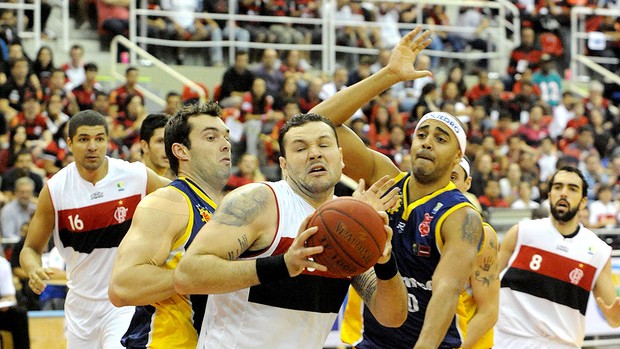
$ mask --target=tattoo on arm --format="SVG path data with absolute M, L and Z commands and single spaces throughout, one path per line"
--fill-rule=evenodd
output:
M 461 237 L 463 241 L 472 244 L 479 244 L 482 234 L 482 227 L 480 217 L 477 213 L 470 210 L 469 209 L 464 219 L 462 230 L 462 235 Z
M 222 203 L 222 206 L 215 211 L 213 218 L 218 223 L 230 226 L 242 226 L 251 222 L 261 214 L 265 208 L 269 197 L 266 191 L 259 189 L 241 193 L 234 194 Z
M 377 287 L 377 281 L 375 273 L 373 269 L 372 269 L 360 275 L 356 276 L 353 280 L 352 284 L 354 288 L 358 293 L 366 304 L 369 304 L 372 297 L 376 291 Z
M 479 268 L 486 272 L 488 272 L 490 269 L 493 263 L 493 257 L 486 257 L 488 258 L 484 258 L 482 265 L 479 265 Z
M 491 274 L 481 275 L 482 273 L 479 271 L 477 269 L 474 275 L 475 276 L 475 280 L 479 282 L 484 286 L 490 286 L 491 282 L 495 280 L 495 276 Z
M 238 247 L 238 248 L 233 251 L 228 251 L 227 254 L 227 258 L 229 261 L 236 260 L 249 246 L 248 239 L 246 235 L 245 234 L 238 238 L 237 237 Z
M 495 240 L 496 239 L 489 239 L 489 246 L 495 250 L 497 250 L 497 246 Z

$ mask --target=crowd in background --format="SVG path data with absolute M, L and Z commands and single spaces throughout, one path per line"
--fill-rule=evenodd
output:
M 491 78 L 488 61 L 482 60 L 472 67 L 462 61 L 419 55 L 415 65 L 418 70 L 431 69 L 437 76 L 397 84 L 381 94 L 358 111 L 348 124 L 370 147 L 386 155 L 404 171 L 410 171 L 409 139 L 420 117 L 430 111 L 445 111 L 459 117 L 467 127 L 467 155 L 472 161 L 472 192 L 484 211 L 491 207 L 538 208 L 546 205 L 546 181 L 562 161 L 578 165 L 585 175 L 590 188 L 588 208 L 581 214 L 583 224 L 592 228 L 618 228 L 620 216 L 620 122 L 618 89 L 592 79 L 584 97 L 567 90 L 563 76 L 570 60 L 568 46 L 569 11 L 572 6 L 595 4 L 590 1 L 513 1 L 521 9 L 521 44 L 512 50 L 506 72 Z M 233 35 L 240 43 L 232 66 L 228 67 L 210 95 L 221 105 L 230 134 L 236 171 L 230 179 L 228 190 L 253 181 L 279 178 L 277 134 L 286 120 L 295 114 L 307 112 L 323 100 L 378 71 L 389 60 L 390 50 L 402 36 L 395 23 L 416 21 L 414 4 L 377 3 L 337 0 L 337 18 L 382 22 L 382 27 L 344 26 L 337 28 L 338 44 L 379 49 L 377 56 L 347 54 L 340 57 L 341 65 L 329 75 L 316 72 L 312 67 L 315 57 L 300 50 L 247 49 L 242 42 L 305 44 L 321 42 L 321 34 L 315 26 L 270 24 L 259 21 L 240 23 L 231 34 L 224 21 L 196 19 L 191 14 L 199 8 L 199 1 L 174 2 L 162 0 L 150 2 L 153 8 L 176 11 L 176 16 L 149 19 L 149 35 L 176 40 L 221 40 Z M 7 241 L 6 256 L 13 261 L 14 274 L 23 280 L 16 257 L 39 193 L 47 179 L 73 160 L 65 140 L 67 120 L 79 110 L 94 109 L 107 117 L 110 131 L 109 156 L 140 161 L 139 129 L 147 114 L 144 97 L 136 86 L 141 71 L 135 65 L 127 68 L 124 83 L 106 91 L 97 81 L 98 65 L 84 61 L 84 50 L 78 43 L 71 47 L 69 57 L 58 58 L 48 46 L 42 46 L 32 58 L 24 52 L 14 11 L 2 10 L 0 20 L 0 196 L 2 237 Z M 484 8 L 463 8 L 458 15 L 458 23 L 477 29 L 470 35 L 434 31 L 430 48 L 458 52 L 471 49 L 486 51 L 492 43 L 485 31 L 496 14 Z M 79 28 L 98 30 L 101 35 L 126 34 L 129 13 L 104 0 L 76 2 Z M 239 0 L 237 13 L 312 18 L 321 17 L 321 1 Z M 173 114 L 181 104 L 198 97 L 185 91 L 169 91 L 163 110 L 151 111 Z M 590 29 L 607 33 L 619 31 L 619 18 L 597 17 L 589 22 Z M 423 12 L 426 24 L 450 24 L 443 7 L 427 5 Z M 610 42 L 602 49 L 590 48 L 592 54 L 618 58 L 620 40 Z M 201 1 L 206 12 L 228 13 L 228 1 Z M 222 46 L 209 48 L 207 63 L 217 67 L 224 64 Z M 187 52 L 179 48 L 163 59 L 182 65 Z M 46 308 L 36 296 L 24 294 L 23 302 L 31 309 Z

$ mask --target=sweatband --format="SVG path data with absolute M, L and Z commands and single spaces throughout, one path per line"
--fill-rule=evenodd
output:
M 430 120 L 436 120 L 441 122 L 447 126 L 455 135 L 459 144 L 460 150 L 462 151 L 462 155 L 465 155 L 466 143 L 466 134 L 464 129 L 459 123 L 455 117 L 448 113 L 444 112 L 429 112 L 423 116 L 417 124 L 413 134 L 415 134 L 420 127 L 425 121 Z
M 381 280 L 390 280 L 398 273 L 398 269 L 397 265 L 396 260 L 393 253 L 392 253 L 389 260 L 383 264 L 374 264 L 374 270 L 377 278 Z
M 284 254 L 279 255 L 260 258 L 256 259 L 256 270 L 258 278 L 261 284 L 282 280 L 286 279 L 290 277 L 286 263 L 284 259 Z
M 463 169 L 468 177 L 470 177 L 470 165 L 468 161 L 463 157 L 460 162 L 459 164 Z

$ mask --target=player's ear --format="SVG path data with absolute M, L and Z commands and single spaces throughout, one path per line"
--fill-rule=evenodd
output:
M 284 157 L 280 156 L 279 159 L 279 164 L 282 171 L 282 172 L 286 171 L 287 166 L 286 159 Z
M 189 153 L 187 147 L 179 143 L 173 143 L 172 148 L 172 152 L 177 159 L 182 160 L 189 160 Z

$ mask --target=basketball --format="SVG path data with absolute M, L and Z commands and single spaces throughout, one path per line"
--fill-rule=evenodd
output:
M 382 254 L 387 238 L 387 234 L 384 229 L 384 222 L 378 212 L 367 203 L 350 197 L 340 197 L 329 201 L 320 206 L 315 212 L 308 223 L 308 227 L 317 226 L 319 230 L 305 242 L 308 247 L 321 245 L 325 248 L 322 253 L 313 256 L 313 260 L 327 267 L 330 275 L 341 278 L 358 275 L 364 272 L 374 265 Z

